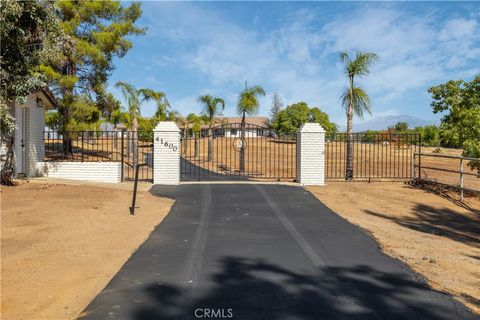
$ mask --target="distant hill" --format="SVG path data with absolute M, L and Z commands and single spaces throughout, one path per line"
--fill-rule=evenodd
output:
M 406 115 L 400 115 L 396 116 L 390 116 L 376 117 L 370 120 L 366 121 L 362 123 L 356 123 L 354 120 L 353 127 L 353 132 L 361 132 L 369 130 L 383 130 L 389 127 L 394 125 L 399 122 L 408 122 L 409 128 L 413 128 L 417 126 L 438 125 L 438 121 L 432 120 L 427 120 L 412 116 Z M 346 131 L 346 125 L 343 124 L 338 126 L 340 132 Z

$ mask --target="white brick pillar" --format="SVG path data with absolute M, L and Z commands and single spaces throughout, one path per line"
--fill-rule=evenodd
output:
M 164 121 L 158 123 L 154 130 L 154 165 L 153 163 L 154 171 L 153 176 L 155 184 L 174 185 L 179 183 L 180 177 L 180 130 L 174 122 L 170 121 Z
M 304 123 L 297 133 L 297 144 L 296 148 L 297 160 L 296 173 L 298 182 L 304 185 L 324 185 L 325 183 L 324 163 L 325 151 L 325 130 L 321 127 L 319 123 Z

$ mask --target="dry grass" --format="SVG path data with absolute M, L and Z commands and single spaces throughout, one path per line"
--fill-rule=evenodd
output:
M 476 203 L 475 207 L 468 208 L 456 205 L 454 200 L 444 197 L 440 197 L 429 192 L 401 183 L 330 182 L 326 187 L 312 187 L 308 189 L 335 212 L 349 221 L 369 231 L 381 245 L 386 253 L 401 260 L 427 279 L 433 288 L 449 293 L 479 314 L 480 312 L 480 202 L 471 201 L 472 205 Z

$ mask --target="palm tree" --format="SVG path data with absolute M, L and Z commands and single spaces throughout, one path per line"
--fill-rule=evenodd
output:
M 370 66 L 379 59 L 377 54 L 366 52 L 357 52 L 355 58 L 353 59 L 349 56 L 348 52 L 345 51 L 340 53 L 340 59 L 345 65 L 345 71 L 349 81 L 349 86 L 346 88 L 341 97 L 343 106 L 346 110 L 347 118 L 347 155 L 346 180 L 353 180 L 353 138 L 352 134 L 353 128 L 353 117 L 354 113 L 362 119 L 364 111 L 371 113 L 370 104 L 370 99 L 365 90 L 355 84 L 355 77 L 362 77 L 368 75 Z
M 208 147 L 208 161 L 211 161 L 212 157 L 212 138 L 213 134 L 212 132 L 212 128 L 215 123 L 215 117 L 225 109 L 225 103 L 223 99 L 206 94 L 208 95 L 199 96 L 198 101 L 203 104 L 203 108 L 202 112 L 205 116 L 207 120 L 209 130 Z M 220 108 L 218 107 L 220 104 Z
M 132 135 L 130 141 L 132 143 L 133 151 L 133 165 L 136 166 L 138 161 L 138 120 L 141 116 L 141 103 L 145 101 L 151 100 L 160 101 L 166 95 L 162 92 L 160 92 L 149 89 L 137 89 L 132 85 L 125 82 L 120 81 L 115 84 L 115 87 L 119 88 L 128 104 L 128 110 L 127 112 L 129 120 L 127 123 L 128 127 L 133 130 Z
M 245 138 L 245 115 L 253 115 L 257 113 L 260 105 L 258 100 L 259 96 L 265 96 L 265 91 L 261 86 L 255 85 L 251 87 L 247 87 L 247 82 L 245 82 L 245 89 L 240 92 L 238 101 L 237 106 L 237 113 L 242 116 L 241 130 L 241 134 L 242 142 Z M 240 150 L 240 170 L 242 173 L 245 169 L 245 143 L 242 143 L 242 146 Z
M 194 136 L 194 143 L 195 141 L 194 148 L 194 157 L 198 159 L 198 154 L 199 150 L 198 145 L 198 138 L 200 134 L 202 123 L 202 117 L 200 117 L 193 113 L 191 113 L 187 115 L 186 119 L 187 123 L 192 124 L 192 133 Z M 188 150 L 188 146 L 186 146 L 184 150 Z

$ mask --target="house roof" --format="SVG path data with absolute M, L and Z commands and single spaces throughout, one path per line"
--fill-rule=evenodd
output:
M 216 117 L 215 120 L 215 126 L 223 125 L 227 124 L 240 123 L 242 122 L 242 117 Z M 260 116 L 258 117 L 246 117 L 245 119 L 245 123 L 251 124 L 264 127 L 268 125 L 268 117 L 264 117 Z M 180 122 L 177 122 L 177 125 L 182 128 L 185 127 L 191 128 L 194 124 L 189 123 L 186 125 Z M 208 128 L 208 124 L 202 123 L 201 127 L 202 129 L 206 129 Z
M 58 101 L 48 87 L 44 87 L 36 91 L 36 93 L 39 92 L 43 93 L 45 97 L 46 97 L 53 107 L 54 108 L 58 109 L 59 105 Z

